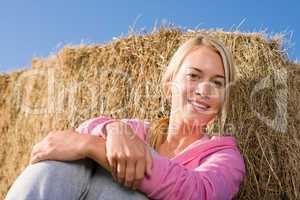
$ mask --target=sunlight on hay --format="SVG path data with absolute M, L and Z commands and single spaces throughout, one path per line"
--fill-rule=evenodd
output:
M 51 130 L 64 129 L 77 126 L 84 120 L 104 114 L 119 118 L 134 118 L 147 119 L 151 121 L 169 113 L 169 107 L 162 97 L 160 82 L 162 73 L 169 60 L 179 45 L 200 31 L 183 32 L 178 29 L 161 28 L 159 31 L 144 35 L 130 35 L 126 38 L 119 38 L 105 45 L 92 45 L 66 46 L 56 54 L 44 59 L 34 58 L 30 69 L 0 75 L 0 169 L 0 197 L 4 198 L 5 194 L 16 177 L 27 164 L 31 147 Z M 300 144 L 299 140 L 300 120 L 300 107 L 299 103 L 300 89 L 299 79 L 300 75 L 300 66 L 289 62 L 285 53 L 280 47 L 279 38 L 267 38 L 260 33 L 225 32 L 220 30 L 206 32 L 220 39 L 233 53 L 239 79 L 233 86 L 231 109 L 227 123 L 227 130 L 236 137 L 245 160 L 247 169 L 247 177 L 244 182 L 239 193 L 238 199 L 299 199 L 300 183 Z

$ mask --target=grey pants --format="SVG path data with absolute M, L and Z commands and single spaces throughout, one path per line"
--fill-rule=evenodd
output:
M 126 200 L 148 200 L 148 198 L 142 193 L 137 190 L 132 190 L 124 186 L 113 180 L 109 172 L 107 171 L 95 162 L 89 159 L 88 159 L 69 162 L 51 161 L 44 161 L 31 165 L 27 166 L 11 187 L 7 194 L 5 200 L 82 200 L 115 200 L 119 199 Z

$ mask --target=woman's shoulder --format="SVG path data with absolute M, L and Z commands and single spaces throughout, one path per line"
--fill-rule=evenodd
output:
M 214 134 L 209 136 L 211 142 L 220 143 L 224 143 L 224 144 L 237 146 L 237 141 L 235 136 L 234 135 L 234 134 L 226 132 L 227 133 L 218 134 Z
M 238 146 L 238 143 L 236 137 L 232 134 L 230 134 L 226 133 L 228 134 L 216 135 L 210 137 L 211 146 L 213 146 L 217 149 L 220 149 L 215 151 L 215 155 L 223 155 L 221 156 L 226 157 L 230 158 L 236 162 L 241 163 L 239 164 L 243 165 L 244 161 L 242 154 Z
M 222 154 L 230 154 L 230 156 L 238 157 L 242 157 L 239 149 L 238 146 L 236 138 L 231 134 L 232 135 L 209 135 L 205 134 L 203 138 L 191 145 L 191 149 L 193 149 L 194 153 L 198 152 L 199 155 L 203 155 L 208 156 Z
M 237 140 L 233 134 L 225 134 L 223 135 L 217 135 L 207 136 L 208 138 L 202 148 L 199 146 L 199 150 L 201 148 L 202 152 L 206 152 L 207 154 L 206 155 L 208 158 L 215 159 L 215 157 L 221 157 L 226 158 L 234 162 L 237 162 L 243 165 L 244 161 L 242 154 L 238 147 Z

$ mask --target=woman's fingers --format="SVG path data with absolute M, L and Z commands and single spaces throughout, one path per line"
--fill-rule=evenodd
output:
M 138 187 L 140 180 L 135 180 L 132 187 L 133 190 L 136 190 Z
M 151 173 L 152 169 L 153 161 L 152 159 L 153 159 L 149 149 L 146 147 L 146 173 L 150 176 L 152 172 Z
M 30 156 L 31 157 L 33 157 L 38 151 L 37 147 L 36 149 L 36 144 L 32 149 Z
M 143 159 L 139 160 L 136 164 L 135 177 L 134 181 L 132 185 L 132 189 L 136 189 L 139 183 L 143 178 L 146 170 L 146 161 L 144 157 Z
M 124 159 L 120 159 L 117 165 L 117 174 L 118 182 L 122 184 L 123 184 L 125 180 L 126 170 L 126 160 Z
M 141 180 L 144 176 L 146 169 L 146 161 L 144 157 L 143 159 L 138 161 L 136 165 L 136 170 L 135 179 L 137 180 Z
M 31 155 L 35 154 L 36 152 L 40 151 L 40 150 L 42 146 L 42 141 L 40 141 L 40 142 L 35 144 L 32 148 Z
M 45 160 L 49 159 L 53 159 L 52 155 L 51 154 L 53 153 L 53 149 L 46 145 L 42 143 L 37 143 L 39 144 L 36 144 L 31 153 L 30 160 L 30 164 L 32 164 Z
M 39 162 L 43 160 L 46 160 L 47 158 L 47 154 L 42 152 L 41 152 L 39 153 L 38 153 L 32 157 L 31 156 L 30 163 L 31 164 L 33 164 Z
M 35 144 L 32 149 L 30 156 L 30 159 L 37 155 L 38 154 L 44 151 L 45 151 L 44 148 L 43 144 L 42 143 L 42 142 Z
M 111 164 L 112 168 L 112 175 L 115 181 L 119 180 L 117 178 L 117 169 L 118 161 L 115 159 L 112 160 L 112 166 Z
M 114 180 L 117 181 L 116 177 L 117 173 L 116 174 L 117 170 L 117 162 L 116 157 L 111 154 L 107 152 L 107 156 L 106 154 L 108 162 L 111 168 L 111 174 Z
M 125 185 L 127 187 L 131 188 L 133 184 L 133 182 L 135 179 L 135 168 L 136 162 L 131 160 L 132 161 L 127 161 L 126 166 L 125 182 L 124 186 Z

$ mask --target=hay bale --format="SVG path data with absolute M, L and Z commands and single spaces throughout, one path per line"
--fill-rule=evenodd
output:
M 156 32 L 144 36 L 130 35 L 126 38 L 114 40 L 106 45 L 74 46 L 66 46 L 55 55 L 45 59 L 33 58 L 31 69 L 0 75 L 0 157 L 0 197 L 3 199 L 8 189 L 22 169 L 27 165 L 30 151 L 33 144 L 37 142 L 51 130 L 58 129 L 64 129 L 76 126 L 84 120 L 104 114 L 119 118 L 136 118 L 152 120 L 158 119 L 160 115 L 169 113 L 169 107 L 163 100 L 160 86 L 161 74 L 173 53 L 185 40 L 195 35 L 198 31 L 183 32 L 177 29 L 169 29 L 163 28 Z M 300 152 L 299 132 L 300 110 L 299 104 L 300 88 L 299 80 L 300 66 L 289 62 L 285 53 L 281 48 L 278 38 L 268 39 L 260 33 L 250 33 L 228 32 L 218 31 L 206 31 L 222 40 L 232 52 L 237 66 L 239 79 L 233 86 L 233 93 L 231 97 L 232 105 L 227 123 L 227 127 L 238 140 L 240 149 L 246 161 L 247 175 L 239 193 L 238 199 L 299 199 L 300 184 L 300 174 L 299 170 Z

